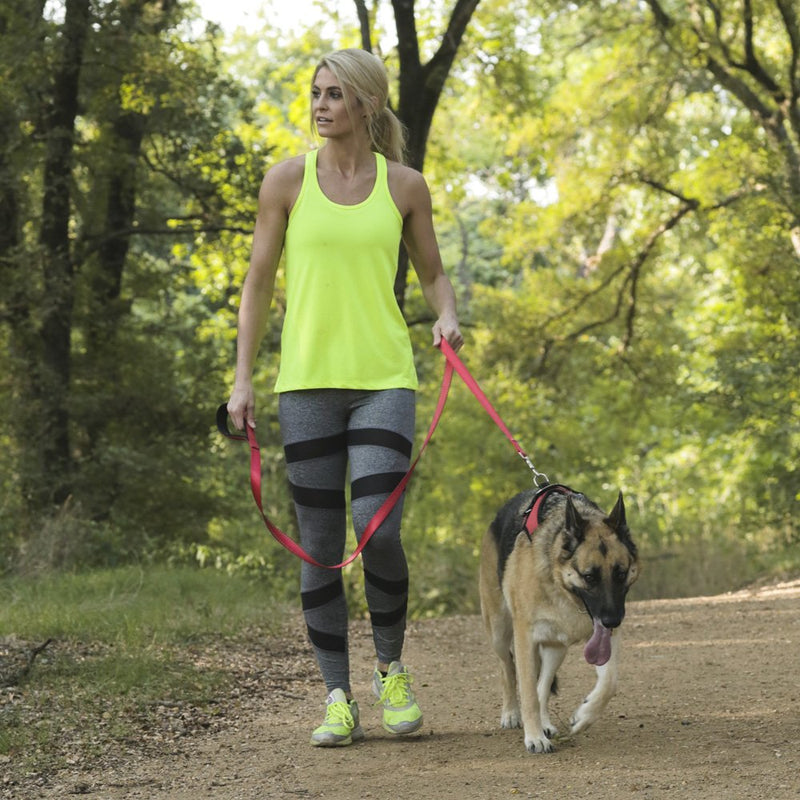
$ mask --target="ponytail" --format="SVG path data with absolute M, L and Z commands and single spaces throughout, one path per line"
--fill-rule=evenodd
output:
M 405 153 L 406 133 L 403 125 L 391 109 L 385 107 L 369 116 L 367 120 L 367 126 L 373 150 L 383 155 L 389 160 L 404 163 L 405 159 Z

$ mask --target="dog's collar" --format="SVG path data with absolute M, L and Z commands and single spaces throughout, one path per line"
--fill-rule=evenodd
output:
M 545 499 L 554 492 L 565 494 L 574 494 L 573 490 L 566 486 L 559 484 L 547 484 L 538 489 L 524 513 L 524 523 L 523 528 L 530 541 L 541 520 L 542 509 Z

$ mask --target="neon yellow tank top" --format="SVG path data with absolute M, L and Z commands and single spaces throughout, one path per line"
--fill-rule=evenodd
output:
M 306 155 L 303 183 L 296 202 L 290 214 L 284 242 L 287 304 L 282 333 L 280 366 L 275 392 L 322 388 L 366 389 L 415 388 L 419 387 L 408 330 L 393 292 L 403 220 L 388 190 L 386 158 L 376 153 L 377 176 L 373 189 L 363 202 L 353 205 L 340 205 L 328 199 L 317 184 L 317 150 Z

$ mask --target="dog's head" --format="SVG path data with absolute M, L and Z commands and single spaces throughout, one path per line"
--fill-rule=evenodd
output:
M 566 517 L 560 559 L 562 565 L 561 576 L 565 588 L 582 601 L 593 620 L 609 630 L 620 626 L 625 614 L 625 598 L 630 587 L 638 577 L 639 568 L 636 548 L 627 525 L 623 497 L 621 491 L 616 504 L 607 518 L 601 514 L 581 516 L 571 497 L 567 497 L 565 508 Z

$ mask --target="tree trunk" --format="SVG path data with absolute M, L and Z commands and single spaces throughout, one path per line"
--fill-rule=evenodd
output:
M 443 89 L 467 27 L 480 0 L 456 0 L 447 27 L 436 52 L 426 64 L 421 63 L 414 10 L 415 0 L 392 0 L 398 41 L 398 50 L 400 66 L 398 107 L 396 113 L 407 129 L 407 161 L 410 166 L 423 172 L 427 142 L 433 118 Z M 401 247 L 395 284 L 395 295 L 402 310 L 404 306 L 409 261 L 405 248 Z M 364 36 L 364 16 L 360 11 L 359 17 L 362 21 L 362 45 L 370 50 L 369 38 Z M 355 2 L 358 10 L 359 0 Z
M 124 356 L 120 351 L 120 328 L 131 307 L 122 297 L 123 280 L 135 225 L 139 187 L 137 178 L 148 121 L 146 114 L 124 108 L 122 80 L 138 57 L 142 30 L 153 36 L 168 26 L 172 3 L 162 2 L 161 13 L 144 15 L 148 0 L 126 3 L 120 10 L 121 24 L 114 55 L 117 81 L 109 86 L 108 95 L 114 99 L 108 110 L 108 126 L 103 149 L 108 154 L 104 168 L 96 179 L 98 194 L 106 198 L 104 218 L 97 247 L 97 259 L 88 261 L 91 308 L 85 322 L 86 362 L 92 366 L 93 376 L 88 379 L 98 387 L 81 423 L 86 435 L 85 460 L 97 462 L 109 423 L 125 411 L 113 397 L 108 398 L 108 386 L 119 386 L 121 362 Z M 84 480 L 80 500 L 93 520 L 107 520 L 120 489 L 119 470 L 117 460 L 104 460 L 102 482 Z
M 37 426 L 43 433 L 39 447 L 42 478 L 35 502 L 45 506 L 62 504 L 71 493 L 71 464 L 68 403 L 71 366 L 70 350 L 74 289 L 73 284 L 74 274 L 69 232 L 72 185 L 71 178 L 76 117 L 78 110 L 78 92 L 84 45 L 90 22 L 90 0 L 67 0 L 60 54 L 53 80 L 52 100 L 44 121 L 46 152 L 43 175 L 42 218 L 39 241 L 42 250 L 44 298 L 41 310 L 41 357 L 38 376 L 39 404 Z
M 40 396 L 38 374 L 39 335 L 34 323 L 34 315 L 41 304 L 31 298 L 39 281 L 30 281 L 30 274 L 36 262 L 34 253 L 26 246 L 22 232 L 26 217 L 24 167 L 26 156 L 38 146 L 21 133 L 29 119 L 25 112 L 35 107 L 30 84 L 23 82 L 8 85 L 16 94 L 0 116 L 0 284 L 4 288 L 0 305 L 0 319 L 7 327 L 11 378 L 16 389 L 8 409 L 9 418 L 20 423 L 11 432 L 20 455 L 16 468 L 21 496 L 32 499 L 40 482 L 38 448 L 25 446 L 36 426 Z M 43 46 L 42 19 L 44 0 L 8 0 L 0 10 L 0 35 L 3 45 L 0 55 L 2 72 L 9 75 L 27 75 L 30 70 L 31 54 L 40 52 Z

